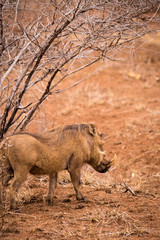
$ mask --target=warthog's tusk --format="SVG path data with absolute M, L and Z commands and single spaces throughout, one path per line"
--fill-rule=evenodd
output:
M 106 152 L 104 151 L 100 151 L 100 154 L 105 155 L 106 155 Z
M 108 168 L 109 167 L 114 164 L 114 163 L 117 159 L 117 155 L 115 154 L 114 156 L 108 164 Z

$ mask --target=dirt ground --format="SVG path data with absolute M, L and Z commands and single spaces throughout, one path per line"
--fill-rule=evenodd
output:
M 89 239 L 100 240 L 122 239 L 131 240 L 156 240 L 160 239 L 160 196 L 159 192 L 160 180 L 160 48 L 156 45 L 146 45 L 143 50 L 135 52 L 135 56 L 124 57 L 123 61 L 110 63 L 106 62 L 105 67 L 78 86 L 62 94 L 52 96 L 43 107 L 42 112 L 43 124 L 35 124 L 30 126 L 30 130 L 35 131 L 49 129 L 50 127 L 68 123 L 94 122 L 98 127 L 106 136 L 106 142 L 104 148 L 110 160 L 116 154 L 117 160 L 112 168 L 107 173 L 103 174 L 96 173 L 92 168 L 85 166 L 82 170 L 81 183 L 82 181 L 81 190 L 85 198 L 85 202 L 77 202 L 73 188 L 68 175 L 63 171 L 59 176 L 59 181 L 57 189 L 55 190 L 54 205 L 49 207 L 45 201 L 48 189 L 48 177 L 33 177 L 29 176 L 27 180 L 20 190 L 18 198 L 19 200 L 19 209 L 14 212 L 8 212 L 4 217 L 4 221 L 3 228 L 0 233 L 0 239 L 9 240 L 22 240 L 53 239 L 60 240 L 64 239 L 69 240 Z M 125 184 L 135 192 L 136 196 L 132 195 L 131 191 L 126 191 Z

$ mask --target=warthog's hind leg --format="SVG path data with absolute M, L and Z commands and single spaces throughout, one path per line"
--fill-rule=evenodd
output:
M 8 185 L 9 180 L 12 178 L 13 178 L 14 174 L 13 175 L 13 170 L 10 166 L 9 169 L 7 166 L 3 171 L 2 179 L 2 183 L 4 187 L 7 187 Z
M 19 170 L 20 171 L 15 171 L 14 174 L 14 179 L 10 193 L 10 209 L 14 209 L 16 208 L 16 204 L 15 200 L 17 192 L 21 185 L 25 180 L 29 171 L 28 170 L 27 168 L 26 171 L 23 167 L 23 171 Z
M 13 178 L 13 171 L 10 167 L 8 168 L 7 166 L 6 168 L 2 170 L 2 175 L 0 180 L 1 182 L 0 186 L 1 184 L 0 189 L 0 203 L 4 202 L 3 201 L 2 196 L 3 196 L 2 191 L 4 191 L 3 187 L 7 187 L 8 185 L 9 180 L 12 178 Z
M 70 174 L 71 178 L 76 194 L 76 199 L 78 200 L 82 200 L 80 201 L 84 200 L 84 198 L 79 189 L 80 185 L 80 169 L 73 169 L 75 170 L 68 169 L 68 170 Z
M 53 205 L 53 193 L 56 187 L 57 187 L 57 183 L 58 173 L 53 173 L 55 174 L 50 174 L 49 177 L 49 192 L 47 198 L 48 203 L 49 205 Z

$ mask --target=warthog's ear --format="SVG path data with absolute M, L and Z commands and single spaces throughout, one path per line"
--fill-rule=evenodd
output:
M 96 133 L 96 126 L 93 124 L 89 124 L 89 132 L 93 137 Z

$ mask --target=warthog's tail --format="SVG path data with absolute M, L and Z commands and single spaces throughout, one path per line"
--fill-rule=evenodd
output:
M 7 152 L 8 148 L 7 150 L 8 145 L 7 141 L 3 140 L 5 141 L 0 142 L 0 164 L 1 176 L 0 180 L 1 180 L 3 186 L 5 187 L 7 186 L 9 181 L 13 176 L 14 174 L 13 169 L 10 163 L 7 154 L 8 156 Z

